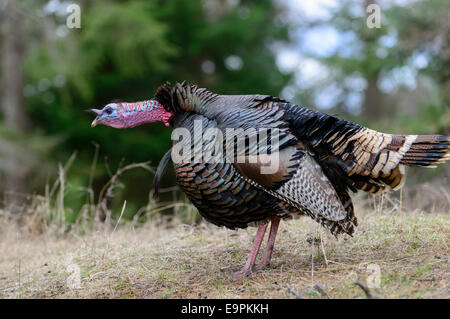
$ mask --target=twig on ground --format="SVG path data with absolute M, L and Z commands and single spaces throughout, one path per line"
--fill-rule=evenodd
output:
M 304 298 L 298 291 L 294 291 L 293 288 L 292 290 L 289 284 L 287 284 L 287 286 L 288 292 L 296 297 L 296 299 L 304 299 Z
M 68 169 L 70 168 L 77 155 L 78 152 L 76 151 L 72 153 L 72 154 L 66 163 L 63 168 L 64 174 L 67 174 Z M 55 192 L 60 182 L 60 178 L 56 179 L 49 193 L 49 198 L 51 198 Z
M 354 284 L 358 286 L 363 290 L 366 295 L 366 298 L 369 299 L 378 299 L 378 297 L 371 294 L 370 289 L 368 287 L 361 283 L 362 282 L 358 279 Z
M 127 201 L 125 200 L 122 208 L 121 213 L 117 222 L 111 234 L 112 235 L 115 231 L 117 228 L 117 227 L 119 224 L 123 215 L 126 205 Z
M 313 288 L 320 293 L 323 297 L 328 297 L 326 298 L 331 299 L 330 295 L 325 291 L 323 286 L 320 284 L 315 284 Z
M 136 163 L 130 164 L 124 167 L 118 169 L 116 172 L 101 189 L 99 195 L 97 204 L 96 209 L 97 214 L 100 212 L 101 208 L 106 211 L 107 210 L 106 205 L 106 198 L 111 196 L 112 189 L 116 186 L 118 178 L 125 172 L 132 169 L 137 168 L 142 168 L 152 173 L 155 173 L 154 169 L 149 166 L 150 161 L 146 161 L 148 162 Z
M 91 142 L 94 146 L 95 148 L 94 157 L 91 165 L 90 172 L 89 176 L 88 187 L 87 186 L 88 191 L 86 195 L 86 202 L 90 204 L 90 205 L 94 203 L 94 198 L 92 188 L 95 171 L 98 159 L 99 151 L 99 144 L 95 143 L 96 142 Z
M 323 242 L 322 229 L 319 230 L 320 234 L 320 242 L 322 251 L 326 265 L 327 268 L 328 266 L 328 262 L 327 258 L 326 253 Z

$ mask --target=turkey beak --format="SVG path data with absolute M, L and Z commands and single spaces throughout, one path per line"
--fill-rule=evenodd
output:
M 96 115 L 97 115 L 97 116 L 91 124 L 91 127 L 93 127 L 97 126 L 98 123 L 98 119 L 102 112 L 101 110 L 95 109 L 87 109 L 86 112 L 92 113 Z

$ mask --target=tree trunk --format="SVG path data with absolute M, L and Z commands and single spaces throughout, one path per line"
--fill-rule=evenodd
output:
M 24 81 L 24 48 L 23 17 L 18 10 L 14 1 L 9 1 L 3 4 L 3 12 L 0 12 L 1 18 L 1 77 L 1 91 L 0 107 L 3 117 L 4 128 L 14 134 L 20 134 L 25 132 L 27 124 L 27 117 L 24 108 L 24 99 L 23 95 Z M 23 195 L 26 191 L 26 178 L 28 170 L 23 164 L 21 157 L 26 155 L 13 150 L 7 157 L 8 165 L 9 169 L 4 172 L 5 178 L 3 185 L 7 201 L 14 204 L 20 203 L 23 199 Z
M 373 120 L 378 120 L 385 115 L 383 100 L 383 94 L 378 87 L 376 78 L 368 79 L 368 84 L 367 88 L 365 92 L 365 98 L 363 108 L 363 114 L 366 119 Z
M 383 92 L 378 88 L 377 82 L 379 75 L 379 71 L 374 73 L 365 75 L 368 82 L 368 85 L 365 91 L 365 97 L 363 106 L 362 115 L 367 119 L 372 121 L 374 120 L 378 120 L 385 115 L 384 109 L 383 98 Z M 368 44 L 377 40 L 377 34 L 375 30 L 365 26 L 361 35 L 363 43 L 366 43 L 365 50 L 368 51 L 369 49 Z M 363 5 L 364 5 L 363 9 L 366 13 L 367 18 L 367 9 L 369 5 L 373 4 L 377 4 L 377 0 L 364 0 Z

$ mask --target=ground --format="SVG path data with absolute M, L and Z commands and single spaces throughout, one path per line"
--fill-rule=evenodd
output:
M 450 214 L 391 212 L 371 212 L 358 214 L 360 224 L 354 237 L 336 239 L 308 218 L 282 222 L 276 243 L 273 257 L 274 267 L 240 279 L 233 279 L 231 274 L 242 267 L 252 244 L 255 228 L 233 231 L 203 223 L 194 227 L 176 222 L 160 227 L 151 221 L 138 228 L 122 221 L 117 228 L 80 235 L 70 232 L 60 237 L 46 233 L 38 235 L 12 231 L 3 235 L 0 244 L 0 297 L 5 298 L 300 298 L 356 298 L 365 297 L 364 291 L 353 283 L 358 280 L 371 289 L 371 293 L 382 298 L 449 298 L 449 250 Z

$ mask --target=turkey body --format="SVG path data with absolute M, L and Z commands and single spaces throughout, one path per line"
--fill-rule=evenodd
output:
M 210 119 L 203 115 L 192 113 L 177 114 L 173 119 L 174 127 L 187 129 L 192 138 L 175 142 L 181 148 L 186 147 L 192 152 L 179 163 L 174 163 L 177 181 L 180 186 L 205 219 L 214 224 L 231 228 L 244 228 L 250 225 L 260 225 L 266 223 L 275 217 L 286 219 L 306 214 L 326 225 L 334 234 L 344 231 L 351 234 L 351 229 L 356 222 L 353 215 L 353 211 L 349 210 L 351 218 L 335 218 L 339 214 L 346 217 L 347 213 L 332 186 L 327 180 L 320 167 L 296 138 L 290 134 L 280 133 L 279 156 L 280 161 L 272 174 L 261 174 L 261 164 L 251 165 L 247 158 L 253 153 L 248 142 L 243 153 L 244 159 L 239 163 L 236 156 L 230 159 L 224 151 L 217 152 L 215 160 L 205 160 L 204 155 L 212 153 L 218 142 L 223 144 L 221 149 L 226 150 L 231 144 L 227 142 L 227 129 L 240 129 L 243 123 L 236 119 L 243 119 L 250 128 L 280 128 L 282 122 L 276 120 L 272 112 L 252 111 L 261 113 L 264 118 L 256 117 L 257 121 L 251 122 L 250 114 L 232 114 L 233 109 L 225 108 L 218 120 Z M 261 135 L 265 130 L 253 131 L 257 139 L 261 139 Z M 197 155 L 204 156 L 201 160 L 194 160 Z M 195 125 L 200 129 L 196 134 Z M 354 224 L 347 225 L 352 219 Z M 325 215 L 331 218 L 326 220 Z
M 194 161 L 191 157 L 179 163 L 173 163 L 178 183 L 190 200 L 197 208 L 202 216 L 210 222 L 219 226 L 225 226 L 232 229 L 237 228 L 244 228 L 252 224 L 264 223 L 275 215 L 285 215 L 290 212 L 273 196 L 261 191 L 239 173 L 233 164 L 226 161 L 224 154 L 220 153 L 217 161 Z M 189 133 L 194 137 L 194 120 L 201 124 L 204 132 L 211 128 L 217 128 L 217 123 L 200 115 L 188 115 L 178 119 L 174 119 L 176 129 L 178 123 L 189 129 Z M 201 143 L 203 153 L 214 147 L 215 141 L 205 134 L 201 141 L 194 139 L 186 141 L 188 147 L 192 150 Z M 197 152 L 193 152 L 194 157 Z
M 380 133 L 333 116 L 298 106 L 268 95 L 251 95 L 231 96 L 219 95 L 200 88 L 182 83 L 170 88 L 169 84 L 159 88 L 155 97 L 173 115 L 170 121 L 173 128 L 186 130 L 191 138 L 174 140 L 174 148 L 187 147 L 191 152 L 174 164 L 177 180 L 180 186 L 205 219 L 217 225 L 232 228 L 239 228 L 263 224 L 275 217 L 290 218 L 301 215 L 308 215 L 327 228 L 335 235 L 342 233 L 353 234 L 357 222 L 349 192 L 360 190 L 372 193 L 383 191 L 387 187 L 399 189 L 404 181 L 404 165 L 433 166 L 449 158 L 450 138 L 444 135 L 395 135 Z M 262 150 L 255 151 L 248 142 L 254 135 L 258 141 L 268 137 L 261 133 L 276 131 L 279 163 L 277 170 L 268 174 L 262 173 L 262 161 L 251 162 L 249 158 Z M 243 151 L 231 158 L 224 150 L 231 148 L 237 149 L 236 141 L 239 137 L 246 141 Z M 214 154 L 215 160 L 195 159 L 196 155 L 206 154 Z M 269 153 L 273 142 L 262 147 Z M 236 137 L 228 139 L 231 128 Z M 239 154 L 245 157 L 244 161 L 236 160 Z M 214 152 L 218 145 L 221 151 Z

